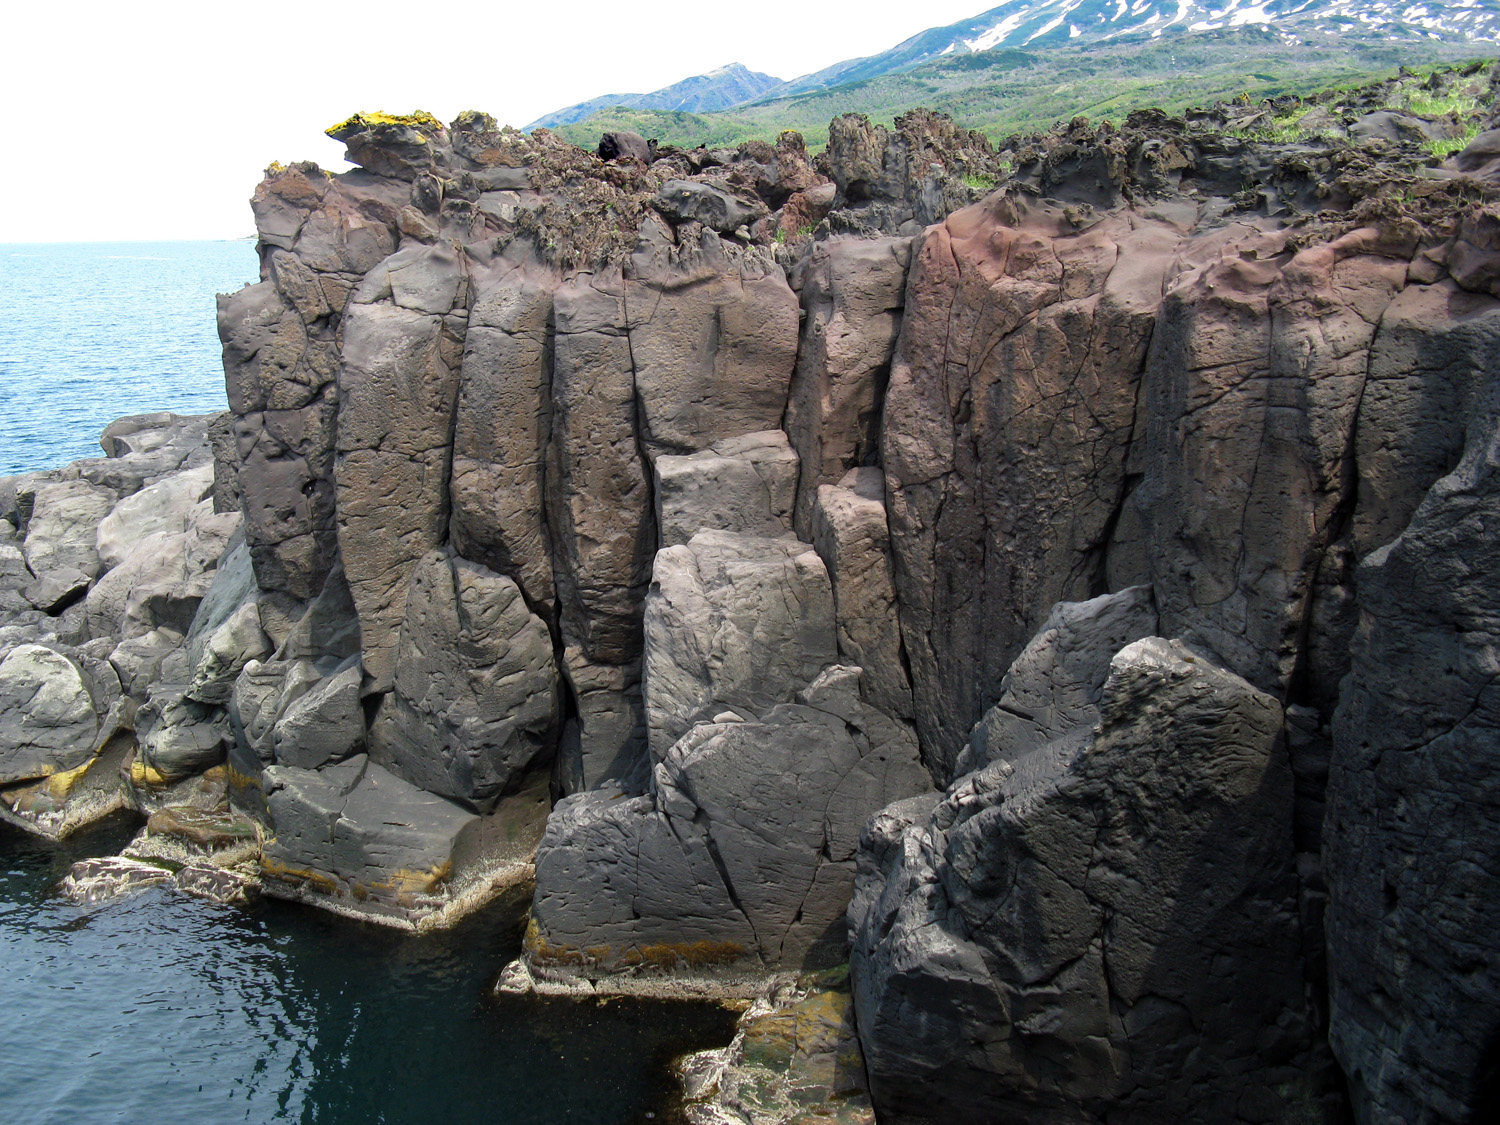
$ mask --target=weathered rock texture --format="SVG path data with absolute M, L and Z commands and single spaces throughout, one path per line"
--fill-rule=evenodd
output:
M 1494 1093 L 1495 840 L 1493 471 L 1500 342 L 1500 184 L 1496 178 L 1493 67 L 1477 65 L 1301 105 L 1288 101 L 1062 126 L 1005 147 L 920 110 L 885 128 L 848 114 L 814 161 L 795 134 L 718 153 L 617 134 L 596 155 L 485 117 L 359 115 L 335 127 L 357 170 L 273 166 L 255 194 L 261 279 L 219 302 L 229 418 L 122 420 L 103 436 L 107 458 L 0 482 L 0 814 L 54 833 L 114 801 L 154 810 L 223 789 L 263 826 L 265 889 L 412 927 L 449 917 L 525 867 L 551 792 L 528 959 L 553 978 L 720 966 L 759 971 L 840 957 L 856 861 L 865 871 L 852 929 L 856 997 L 881 1119 L 947 1114 L 1056 1121 L 1285 1120 L 1328 1092 L 1318 1044 L 1334 1044 L 1361 1121 L 1465 1121 Z M 1481 107 L 1411 128 L 1415 97 Z M 1425 143 L 1481 127 L 1472 147 L 1440 162 Z M 1278 115 L 1304 108 L 1309 138 L 1277 141 Z
M 755 713 L 745 704 L 693 725 L 658 757 L 650 795 L 628 799 L 606 791 L 571 796 L 555 808 L 537 859 L 538 888 L 528 949 L 534 968 L 596 972 L 640 967 L 697 970 L 727 965 L 769 967 L 841 959 L 843 914 L 853 888 L 853 863 L 860 823 L 888 801 L 928 787 L 912 733 L 858 697 L 859 669 L 833 665 L 790 701 Z
M 1500 917 L 1500 774 L 1496 757 L 1500 744 L 1500 581 L 1493 535 L 1500 517 L 1500 391 L 1491 350 L 1489 387 L 1469 415 L 1468 438 L 1459 464 L 1430 489 L 1399 537 L 1368 555 L 1358 573 L 1361 615 L 1335 721 L 1325 845 L 1331 894 L 1328 927 L 1333 1046 L 1349 1077 L 1356 1111 L 1363 1120 L 1478 1121 L 1496 1099 L 1496 1061 L 1500 1054 L 1500 962 L 1494 937 Z
M 801 976 L 792 982 L 780 983 L 744 1011 L 729 1047 L 695 1053 L 676 1062 L 685 1098 L 684 1114 L 689 1125 L 779 1125 L 783 1123 L 817 1121 L 837 1125 L 874 1125 L 875 1117 L 868 1090 L 845 966 Z
M 1098 704 L 1098 726 L 1059 713 L 1050 740 L 1009 761 L 1001 759 L 958 782 L 929 815 L 899 805 L 872 821 L 861 848 L 861 884 L 852 914 L 857 1010 L 876 1102 L 905 1121 L 1291 1120 L 1311 1100 L 1306 1075 L 1310 1036 L 1305 1005 L 1290 824 L 1292 778 L 1281 740 L 1282 710 L 1273 699 L 1176 643 L 1147 637 L 1115 655 Z

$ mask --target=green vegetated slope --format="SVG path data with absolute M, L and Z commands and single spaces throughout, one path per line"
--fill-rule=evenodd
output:
M 916 105 L 936 109 L 998 141 L 1014 133 L 1040 130 L 1075 116 L 1119 121 L 1131 110 L 1151 105 L 1171 112 L 1247 94 L 1253 101 L 1288 94 L 1303 95 L 1341 85 L 1356 85 L 1394 74 L 1398 68 L 1475 57 L 1484 47 L 1418 42 L 1385 43 L 1328 37 L 1287 39 L 1261 27 L 1189 34 L 1087 47 L 1023 51 L 1006 48 L 936 60 L 912 70 L 796 96 L 707 114 L 666 113 L 612 107 L 556 132 L 572 142 L 592 149 L 603 131 L 632 130 L 674 145 L 724 147 L 750 139 L 773 140 L 782 129 L 798 129 L 814 147 L 826 143 L 828 120 L 841 113 L 860 112 L 883 124 Z

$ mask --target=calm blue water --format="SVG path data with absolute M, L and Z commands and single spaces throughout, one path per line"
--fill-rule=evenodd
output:
M 215 242 L 0 244 L 0 475 L 57 465 L 80 458 L 102 455 L 96 439 L 106 424 L 120 416 L 160 410 L 201 414 L 226 408 L 215 319 L 215 293 L 233 291 L 259 278 L 253 242 Z
M 41 843 L 0 824 L 0 1123 L 111 1122 L 183 1125 L 253 1122 L 528 1125 L 665 1122 L 675 1119 L 668 1063 L 678 1052 L 728 1043 L 733 1015 L 706 1006 L 496 999 L 488 993 L 498 970 L 519 951 L 523 900 L 498 904 L 449 933 L 415 938 L 283 903 L 223 908 L 159 889 L 88 908 L 58 899 L 54 887 L 77 857 L 115 853 L 135 827 L 124 821 L 56 845 Z M 162 409 L 201 414 L 225 406 L 212 298 L 257 276 L 249 242 L 0 246 L 0 474 L 100 455 L 96 435 L 116 416 Z
M 645 1002 L 601 1003 L 492 997 L 488 991 L 500 967 L 520 950 L 523 899 L 500 903 L 445 934 L 413 937 L 272 900 L 250 908 L 217 906 L 155 887 L 112 902 L 81 908 L 57 897 L 53 888 L 75 858 L 118 850 L 132 827 L 118 823 L 53 846 L 0 826 L 0 1119 L 11 1125 L 59 1122 L 120 1122 L 156 1125 L 279 1121 L 313 1123 L 477 1123 L 511 1125 L 674 1121 L 669 1059 L 686 1050 L 728 1043 L 733 1014 L 707 1006 Z

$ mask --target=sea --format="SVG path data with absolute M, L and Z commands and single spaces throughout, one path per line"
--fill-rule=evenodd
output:
M 137 826 L 124 815 L 55 845 L 0 825 L 0 1121 L 8 1125 L 111 1122 L 174 1125 L 262 1122 L 516 1125 L 665 1123 L 683 1120 L 671 1064 L 683 1052 L 728 1044 L 735 1016 L 720 1006 L 652 1001 L 584 1001 L 496 996 L 492 984 L 521 946 L 527 899 L 513 894 L 443 933 L 415 937 L 270 899 L 247 907 L 214 905 L 157 887 L 88 907 L 62 899 L 55 888 L 76 859 L 118 852 Z M 252 242 L 0 245 L 0 476 L 99 455 L 98 434 L 116 416 L 161 410 L 200 414 L 226 407 L 213 298 L 258 278 Z

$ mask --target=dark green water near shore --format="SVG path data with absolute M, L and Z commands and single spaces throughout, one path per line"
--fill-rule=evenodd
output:
M 132 826 L 119 822 L 53 846 L 0 826 L 0 1118 L 12 1125 L 47 1122 L 143 1122 L 152 1125 L 278 1121 L 329 1123 L 484 1122 L 488 1124 L 669 1122 L 677 1116 L 669 1060 L 683 1051 L 728 1043 L 735 1016 L 719 1007 L 641 1001 L 601 1003 L 491 996 L 493 978 L 520 947 L 524 899 L 501 902 L 445 933 L 416 938 L 271 900 L 248 908 L 217 906 L 154 888 L 108 903 L 80 908 L 53 892 L 74 859 L 118 850 Z

